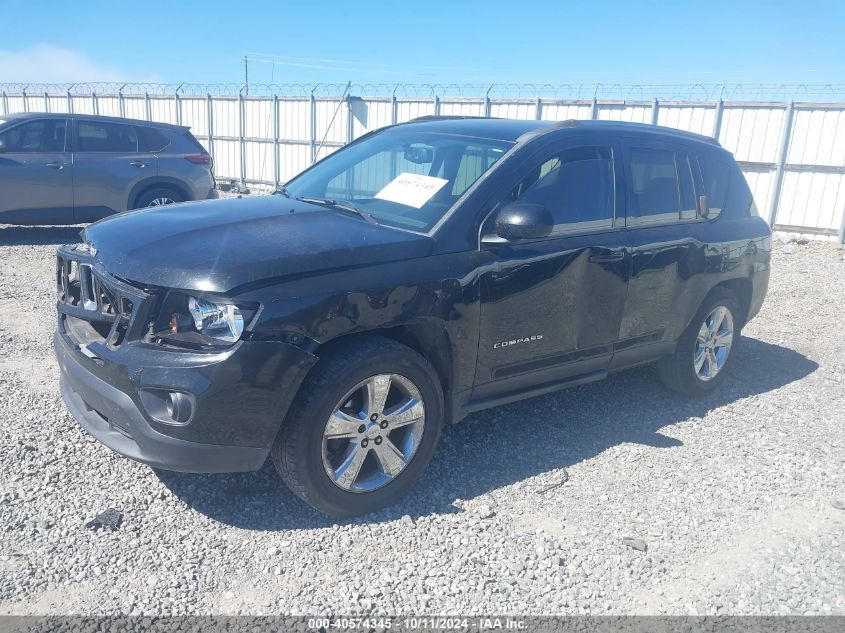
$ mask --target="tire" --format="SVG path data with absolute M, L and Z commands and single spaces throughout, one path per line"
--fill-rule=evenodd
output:
M 142 193 L 136 200 L 134 208 L 137 209 L 148 207 L 153 207 L 177 203 L 185 201 L 184 196 L 174 189 L 166 187 L 156 187 Z
M 296 396 L 271 450 L 272 460 L 280 476 L 297 496 L 322 513 L 337 518 L 365 514 L 389 505 L 408 492 L 422 474 L 433 456 L 443 424 L 444 412 L 442 387 L 434 369 L 423 357 L 402 344 L 378 337 L 362 336 L 338 345 L 316 364 Z M 385 415 L 379 417 L 378 395 L 368 398 L 368 393 L 386 393 Z M 403 418 L 396 417 L 401 407 L 406 407 Z M 326 433 L 336 434 L 337 438 L 324 438 Z
M 742 324 L 739 302 L 734 294 L 726 288 L 716 287 L 707 297 L 690 323 L 678 340 L 675 353 L 660 360 L 657 365 L 658 374 L 664 384 L 671 389 L 680 393 L 691 396 L 700 396 L 712 392 L 725 380 L 733 365 L 736 347 L 739 342 Z M 722 318 L 721 335 L 708 341 L 703 328 L 708 324 L 712 325 L 711 315 L 718 319 L 723 309 L 728 315 Z M 725 331 L 728 326 L 731 332 L 730 341 L 723 356 L 724 345 L 720 346 L 717 343 L 726 341 Z M 710 344 L 714 344 L 712 359 L 707 352 Z M 704 335 L 704 341 L 699 340 L 699 333 Z M 711 375 L 711 369 L 715 369 L 715 374 Z M 698 361 L 702 365 L 697 369 Z

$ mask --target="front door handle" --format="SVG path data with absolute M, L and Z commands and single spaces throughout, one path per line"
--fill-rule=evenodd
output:
M 65 167 L 65 163 L 55 162 L 50 162 L 52 163 L 47 163 L 46 166 L 57 170 L 61 170 Z
M 597 254 L 589 256 L 589 261 L 593 263 L 608 263 L 622 261 L 625 256 L 624 251 L 618 250 L 620 251 L 612 251 L 608 253 L 604 254 Z
M 132 166 L 138 168 L 143 168 L 147 166 L 147 163 L 146 163 L 142 161 L 134 161 L 129 163 L 131 167 Z

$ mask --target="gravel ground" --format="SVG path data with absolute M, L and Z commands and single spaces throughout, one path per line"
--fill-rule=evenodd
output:
M 829 244 L 777 244 L 769 296 L 761 313 L 746 329 L 732 379 L 715 395 L 692 401 L 663 390 L 650 370 L 630 371 L 602 382 L 480 413 L 446 430 L 434 462 L 410 499 L 376 515 L 332 525 L 286 491 L 269 466 L 257 474 L 202 476 L 158 472 L 118 456 L 88 438 L 67 413 L 59 398 L 50 336 L 54 323 L 53 253 L 57 244 L 76 240 L 77 229 L 0 227 L 0 461 L 0 614 L 376 613 L 647 614 L 845 614 L 845 510 L 835 507 L 845 503 L 845 351 L 841 323 L 845 308 L 845 251 Z M 125 517 L 118 531 L 88 530 L 84 523 L 111 506 Z M 641 539 L 645 552 L 622 543 L 624 538 Z

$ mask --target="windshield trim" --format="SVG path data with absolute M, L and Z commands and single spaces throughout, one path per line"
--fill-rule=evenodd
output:
M 510 156 L 517 147 L 521 145 L 519 140 L 512 140 L 467 134 L 458 134 L 450 132 L 420 131 L 419 136 L 431 136 L 473 140 L 500 144 L 506 148 L 504 152 L 498 160 L 478 177 L 442 215 L 428 231 L 397 225 L 379 220 L 377 216 L 373 216 L 381 226 L 431 238 L 463 203 L 468 196 L 492 173 Z M 367 133 L 338 149 L 337 151 L 342 151 L 360 142 L 394 130 L 400 130 L 405 127 L 402 123 Z M 333 152 L 313 164 L 283 184 L 281 188 L 286 190 L 290 185 L 337 152 Z M 290 192 L 291 197 L 296 197 Z

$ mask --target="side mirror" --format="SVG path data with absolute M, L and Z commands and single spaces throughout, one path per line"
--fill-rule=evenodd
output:
M 554 225 L 554 219 L 550 211 L 541 204 L 514 202 L 503 207 L 497 215 L 495 225 L 495 233 L 501 238 L 508 240 L 532 239 L 545 238 L 552 232 Z
M 709 217 L 710 213 L 709 201 L 709 197 L 705 195 L 701 195 L 698 199 L 698 208 L 699 216 L 706 219 Z

